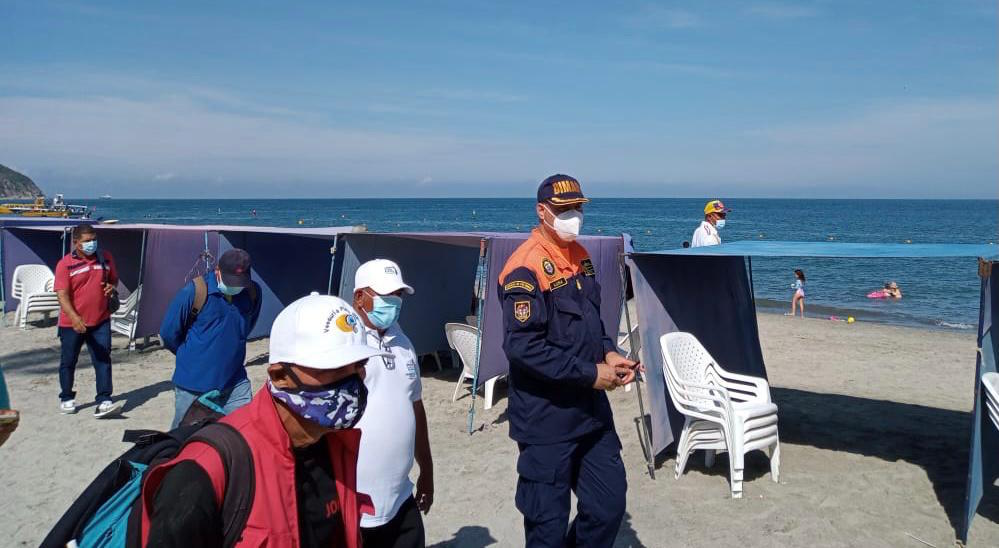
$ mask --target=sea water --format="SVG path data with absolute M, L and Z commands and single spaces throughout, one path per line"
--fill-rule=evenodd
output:
M 954 329 L 972 329 L 977 325 L 980 287 L 975 259 L 793 259 L 755 258 L 753 264 L 755 293 L 760 310 L 778 311 L 789 307 L 794 268 L 804 269 L 807 279 L 806 312 L 813 317 L 854 316 L 859 320 Z M 185 224 L 237 224 L 294 227 L 365 225 L 369 231 L 528 231 L 536 222 L 533 199 L 460 199 L 116 200 L 80 201 L 96 207 L 95 217 L 130 222 Z M 726 199 L 725 204 L 733 209 L 721 234 L 724 241 L 777 240 L 893 243 L 997 243 L 999 201 Z M 705 200 L 596 198 L 585 209 L 584 233 L 599 235 L 630 234 L 638 251 L 679 248 L 700 223 Z M 905 297 L 899 301 L 866 299 L 866 294 L 890 280 L 898 281 Z

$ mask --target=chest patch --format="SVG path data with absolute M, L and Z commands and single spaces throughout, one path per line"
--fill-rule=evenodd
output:
M 514 304 L 514 316 L 516 320 L 522 323 L 526 323 L 531 314 L 531 305 L 530 301 L 516 301 Z
M 567 285 L 567 280 L 563 277 L 553 280 L 550 284 L 550 290 L 558 289 Z
M 595 276 L 595 270 L 591 258 L 583 259 L 580 264 L 582 268 L 584 275 L 589 276 Z
M 542 258 L 542 266 L 543 270 L 548 277 L 553 277 L 556 271 L 553 263 L 547 258 Z

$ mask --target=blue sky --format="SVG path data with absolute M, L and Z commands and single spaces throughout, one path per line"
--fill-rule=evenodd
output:
M 642 2 L 596 3 L 404 2 L 396 3 L 134 2 L 78 3 L 17 0 L 0 5 L 5 34 L 0 51 L 0 162 L 28 173 L 46 190 L 76 196 L 185 197 L 530 196 L 541 178 L 558 171 L 574 174 L 596 196 L 735 197 L 900 197 L 995 198 L 999 189 L 999 116 L 997 110 L 997 15 L 994 0 L 874 2 Z

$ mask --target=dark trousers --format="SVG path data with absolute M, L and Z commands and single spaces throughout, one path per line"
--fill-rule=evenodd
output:
M 516 506 L 523 515 L 527 547 L 611 547 L 614 543 L 625 512 L 627 486 L 624 467 L 620 454 L 621 445 L 615 430 L 607 429 L 586 436 L 580 439 L 545 445 L 519 444 L 520 452 L 517 467 L 519 476 L 516 495 Z M 567 529 L 570 512 L 570 490 L 576 494 L 578 501 L 576 517 Z
M 425 535 L 423 521 L 418 507 L 414 498 L 410 497 L 400 507 L 395 517 L 386 524 L 372 528 L 362 528 L 362 545 L 366 548 L 425 548 Z
M 98 403 L 111 400 L 112 389 L 111 338 L 110 321 L 105 321 L 100 324 L 88 328 L 86 332 L 82 334 L 76 332 L 70 327 L 59 327 L 58 332 L 61 343 L 61 359 L 59 373 L 61 392 L 59 396 L 61 401 L 67 401 L 75 398 L 76 393 L 73 389 L 76 366 L 83 343 L 87 345 L 93 365 L 95 369 L 97 394 L 95 400 Z

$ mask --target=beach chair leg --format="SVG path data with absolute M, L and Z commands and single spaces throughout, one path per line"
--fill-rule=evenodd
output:
M 438 371 L 442 371 L 443 369 L 441 361 L 439 356 L 437 352 L 436 351 L 432 353 L 432 356 L 436 364 L 437 370 Z
M 458 394 L 463 384 L 465 377 L 460 375 L 458 380 L 457 380 L 455 388 L 452 399 L 452 402 L 455 402 Z
M 499 377 L 494 377 L 486 382 L 484 391 L 485 399 L 485 403 L 484 408 L 488 410 L 492 408 L 494 396 L 493 398 L 495 384 Z
M 705 450 L 705 468 L 712 468 L 715 462 L 716 452 L 715 450 Z
M 742 498 L 742 489 L 744 465 L 744 456 L 739 447 L 739 451 L 729 451 L 730 463 L 731 486 L 732 498 Z
M 689 433 L 689 424 L 686 423 L 681 433 L 681 437 L 678 443 L 675 470 L 675 479 L 679 479 L 683 472 L 690 454 L 690 450 L 688 449 Z
M 780 448 L 779 440 L 770 449 L 770 462 L 772 479 L 775 483 L 779 483 Z

